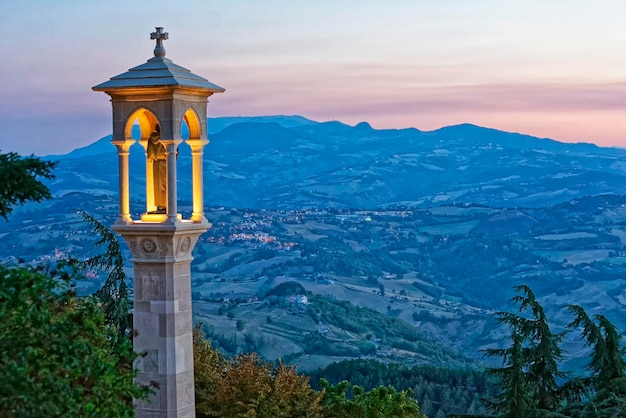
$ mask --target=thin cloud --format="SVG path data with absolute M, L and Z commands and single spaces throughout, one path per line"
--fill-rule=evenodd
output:
M 403 89 L 392 85 L 385 89 L 374 88 L 367 90 L 334 89 L 332 83 L 308 85 L 302 84 L 286 85 L 281 81 L 256 85 L 242 86 L 241 90 L 234 86 L 230 92 L 230 97 L 225 97 L 221 105 L 237 105 L 242 111 L 289 106 L 293 109 L 303 109 L 310 113 L 321 107 L 328 113 L 353 116 L 360 114 L 366 115 L 375 112 L 384 114 L 439 113 L 468 111 L 473 112 L 485 111 L 502 113 L 513 112 L 578 112 L 585 111 L 596 112 L 600 111 L 626 109 L 626 83 L 580 85 L 576 84 L 552 84 L 544 83 L 517 85 L 463 85 L 439 87 Z

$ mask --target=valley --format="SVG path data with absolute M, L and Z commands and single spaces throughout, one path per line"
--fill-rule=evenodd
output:
M 626 196 L 604 195 L 573 200 L 544 208 L 495 208 L 466 204 L 419 209 L 403 207 L 371 210 L 329 209 L 276 210 L 210 208 L 205 214 L 213 226 L 196 245 L 192 267 L 192 284 L 195 322 L 203 322 L 204 330 L 220 348 L 231 354 L 256 350 L 269 359 L 281 358 L 299 365 L 302 370 L 315 369 L 346 358 L 372 358 L 409 365 L 436 364 L 452 367 L 471 367 L 472 361 L 486 362 L 481 350 L 507 344 L 509 332 L 494 322 L 493 312 L 509 309 L 514 285 L 527 284 L 535 291 L 558 330 L 570 320 L 561 307 L 570 303 L 581 304 L 590 314 L 603 313 L 621 329 L 625 329 L 626 282 L 625 277 Z M 113 197 L 74 193 L 44 203 L 19 209 L 10 222 L 0 225 L 0 253 L 29 262 L 70 256 L 81 258 L 93 254 L 94 237 L 72 208 L 78 206 L 105 222 L 113 222 L 115 203 Z M 564 346 L 573 356 L 571 369 L 581 370 L 577 358 L 586 353 L 577 335 L 569 334 Z M 79 292 L 94 292 L 101 283 L 97 272 L 89 272 L 78 284 Z M 407 343 L 389 334 L 389 319 L 415 342 Z M 272 295 L 280 287 L 288 289 Z

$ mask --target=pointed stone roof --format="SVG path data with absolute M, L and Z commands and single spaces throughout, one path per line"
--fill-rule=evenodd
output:
M 188 87 L 204 89 L 216 93 L 225 91 L 225 89 L 210 82 L 204 78 L 194 74 L 189 70 L 174 63 L 169 59 L 162 57 L 154 57 L 145 63 L 135 67 L 124 73 L 113 77 L 108 81 L 94 86 L 93 90 L 99 91 L 119 88 L 140 87 L 171 86 Z
M 130 69 L 126 72 L 113 77 L 108 81 L 104 82 L 91 88 L 96 91 L 106 91 L 118 89 L 167 86 L 197 89 L 200 89 L 210 93 L 220 93 L 225 91 L 225 89 L 208 81 L 208 80 L 193 73 L 189 70 L 172 62 L 172 60 L 165 58 L 165 49 L 163 48 L 162 41 L 168 38 L 168 34 L 161 31 L 164 28 L 156 27 L 157 31 L 151 34 L 151 39 L 156 39 L 157 43 L 154 53 L 154 57 L 150 59 L 145 63 Z

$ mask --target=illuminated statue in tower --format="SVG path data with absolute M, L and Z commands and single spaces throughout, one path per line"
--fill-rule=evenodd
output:
M 147 161 L 152 164 L 153 170 L 153 179 L 154 201 L 156 209 L 155 213 L 166 213 L 167 191 L 167 168 L 165 148 L 163 144 L 160 141 L 160 127 L 158 123 L 150 136 L 147 147 Z

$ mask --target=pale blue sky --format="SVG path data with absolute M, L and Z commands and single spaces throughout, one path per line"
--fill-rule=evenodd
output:
M 376 128 L 412 126 L 426 130 L 464 122 L 569 141 L 581 141 L 626 147 L 626 2 L 614 0 L 579 1 L 575 0 L 512 1 L 466 0 L 421 0 L 216 1 L 208 0 L 164 1 L 8 0 L 0 3 L 0 123 L 0 150 L 42 154 L 63 153 L 97 140 L 111 131 L 109 96 L 91 91 L 91 87 L 150 59 L 154 43 L 148 38 L 155 26 L 164 26 L 170 37 L 165 43 L 168 58 L 226 89 L 226 93 L 212 97 L 208 116 L 240 115 L 299 114 L 317 120 L 339 120 L 352 124 L 366 119 Z

